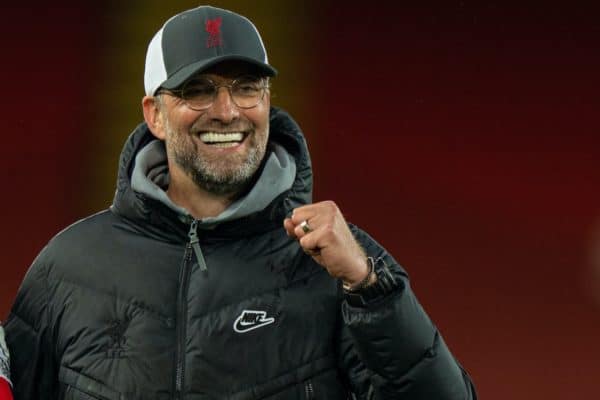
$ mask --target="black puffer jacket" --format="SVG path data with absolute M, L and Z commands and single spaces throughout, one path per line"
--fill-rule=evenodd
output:
M 143 123 L 128 139 L 121 158 L 117 193 L 112 207 L 62 230 L 41 252 L 26 275 L 5 327 L 12 360 L 11 371 L 17 400 L 58 399 L 148 400 L 153 399 L 348 399 L 475 399 L 470 380 L 453 358 L 436 329 L 413 296 L 405 272 L 375 241 L 354 226 L 352 230 L 369 255 L 384 258 L 401 284 L 397 291 L 370 308 L 353 308 L 344 301 L 340 285 L 286 236 L 281 221 L 296 206 L 311 202 L 312 174 L 305 142 L 297 125 L 283 111 L 271 110 L 271 140 L 281 145 L 296 159 L 297 173 L 292 189 L 275 199 L 266 209 L 236 221 L 222 223 L 212 230 L 198 230 L 199 242 L 206 269 L 200 266 L 189 237 L 191 225 L 166 206 L 132 191 L 130 179 L 136 153 L 153 138 Z

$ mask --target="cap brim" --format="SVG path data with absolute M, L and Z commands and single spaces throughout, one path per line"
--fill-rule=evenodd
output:
M 277 70 L 265 63 L 261 63 L 255 59 L 247 57 L 234 55 L 223 56 L 217 57 L 188 65 L 175 73 L 161 84 L 160 87 L 168 89 L 175 89 L 182 85 L 188 79 L 199 72 L 222 62 L 234 60 L 248 63 L 259 71 L 270 77 L 273 77 L 277 75 Z

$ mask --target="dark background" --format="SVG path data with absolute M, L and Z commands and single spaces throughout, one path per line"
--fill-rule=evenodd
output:
M 272 62 L 281 72 L 274 82 L 273 103 L 287 108 L 305 130 L 313 155 L 315 171 L 315 200 L 334 199 L 349 220 L 363 227 L 392 252 L 410 273 L 415 291 L 457 357 L 473 377 L 482 399 L 556 399 L 597 397 L 600 323 L 600 126 L 597 109 L 600 102 L 599 7 L 581 2 L 555 4 L 455 1 L 391 6 L 385 2 L 354 3 L 290 1 L 279 4 L 220 1 L 212 3 L 250 16 L 262 32 Z M 36 254 L 56 232 L 83 216 L 108 206 L 113 195 L 118 153 L 126 136 L 140 120 L 144 53 L 150 38 L 169 15 L 198 4 L 194 2 L 131 1 L 121 5 L 111 1 L 101 4 L 31 2 L 4 7 L 0 29 L 2 96 L 4 194 L 1 201 L 2 272 L 0 276 L 0 317 L 6 316 L 23 275 Z

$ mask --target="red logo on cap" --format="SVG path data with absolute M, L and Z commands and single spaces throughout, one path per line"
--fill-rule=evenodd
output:
M 223 43 L 222 40 L 220 28 L 221 28 L 222 18 L 218 16 L 218 18 L 206 20 L 205 25 L 205 29 L 209 35 L 206 41 L 206 47 L 209 48 L 218 46 L 222 46 Z

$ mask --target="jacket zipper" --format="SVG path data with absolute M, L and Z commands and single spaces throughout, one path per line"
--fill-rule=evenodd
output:
M 306 398 L 307 400 L 311 400 L 315 399 L 314 393 L 314 389 L 311 381 L 309 379 L 305 384 L 305 390 Z
M 188 235 L 190 240 L 190 244 L 193 249 L 195 254 L 201 271 L 207 271 L 207 266 L 202 252 L 199 243 L 199 238 L 197 232 L 197 225 L 198 221 L 194 219 L 190 227 Z
M 176 362 L 175 385 L 175 398 L 180 399 L 182 395 L 184 376 L 185 353 L 187 315 L 187 306 L 186 302 L 192 266 L 192 256 L 195 254 L 201 270 L 206 271 L 206 264 L 200 248 L 197 232 L 197 220 L 193 220 L 188 235 L 190 240 L 187 244 L 185 249 L 183 262 L 180 274 L 177 304 L 177 327 Z

